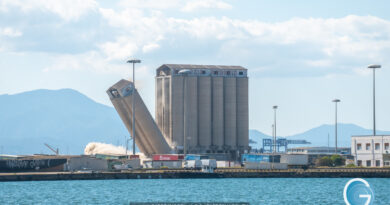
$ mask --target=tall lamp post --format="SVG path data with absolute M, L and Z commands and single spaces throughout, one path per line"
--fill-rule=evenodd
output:
M 135 137 L 136 139 L 135 132 L 135 64 L 137 63 L 141 63 L 141 60 L 137 59 L 131 59 L 126 62 L 128 63 L 132 63 L 133 65 L 132 69 L 133 75 L 133 79 L 132 98 L 132 131 L 133 145 L 132 150 L 133 148 L 133 155 L 135 155 Z
M 381 68 L 381 65 L 373 64 L 371 65 L 369 65 L 368 68 L 373 70 L 373 134 L 375 137 L 376 133 L 376 123 L 375 106 L 375 69 L 377 69 Z
M 335 99 L 331 101 L 335 103 L 335 154 L 337 154 L 338 147 L 337 144 L 337 132 L 338 134 L 337 129 L 337 125 L 338 127 L 337 122 L 337 103 L 341 102 L 340 101 L 339 99 Z
M 274 134 L 273 139 L 274 137 L 273 142 L 273 147 L 272 162 L 272 169 L 274 169 L 274 164 L 276 149 L 276 140 L 277 142 L 276 137 L 276 111 L 278 107 L 279 106 L 275 105 L 273 106 L 274 112 L 274 117 L 273 132 L 273 136 Z
M 276 129 L 277 125 L 276 127 L 276 111 L 278 107 L 279 106 L 275 105 L 273 106 L 274 112 L 274 127 L 273 125 L 274 131 L 274 143 L 273 141 L 274 148 L 273 153 L 277 152 L 276 151 L 277 134 Z
M 184 70 L 180 70 L 178 73 L 184 76 L 184 84 L 183 101 L 183 115 L 184 119 L 183 134 L 183 154 L 186 155 L 187 149 L 187 131 L 186 127 L 188 123 L 187 121 L 188 121 L 186 112 L 187 112 L 187 92 L 187 77 L 191 72 L 191 71 L 187 69 L 182 69 Z

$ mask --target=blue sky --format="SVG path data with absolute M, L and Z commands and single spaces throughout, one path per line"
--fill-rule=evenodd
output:
M 357 124 L 366 128 L 372 128 L 372 74 L 365 66 L 374 63 L 380 63 L 384 68 L 377 71 L 377 129 L 390 130 L 390 82 L 388 78 L 390 74 L 390 14 L 386 10 L 390 6 L 387 1 L 299 1 L 177 0 L 155 1 L 150 0 L 106 1 L 84 0 L 52 1 L 48 0 L 1 0 L 0 8 L 0 94 L 11 94 L 41 88 L 51 89 L 70 88 L 78 90 L 98 102 L 111 105 L 104 91 L 119 79 L 130 77 L 130 66 L 125 64 L 126 58 L 137 57 L 143 61 L 137 68 L 136 75 L 137 85 L 149 109 L 154 113 L 154 70 L 163 63 L 239 65 L 249 68 L 250 84 L 250 127 L 271 134 L 272 106 L 278 104 L 278 134 L 291 135 L 325 123 L 332 124 L 334 119 L 334 105 L 330 101 L 335 98 L 341 99 L 339 106 L 339 118 L 341 122 Z

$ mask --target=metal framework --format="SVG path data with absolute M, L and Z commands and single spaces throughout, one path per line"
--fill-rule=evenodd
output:
M 272 147 L 276 147 L 276 152 L 281 152 L 280 149 L 281 147 L 284 148 L 283 152 L 286 152 L 288 148 L 288 145 L 295 144 L 311 144 L 311 143 L 305 140 L 288 140 L 285 138 L 277 138 L 276 142 L 274 145 L 273 142 L 274 140 L 271 138 L 267 138 L 263 139 L 263 147 L 262 145 L 263 152 L 267 152 L 271 153 L 274 151 Z

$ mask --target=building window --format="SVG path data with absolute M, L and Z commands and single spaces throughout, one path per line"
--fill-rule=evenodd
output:
M 214 75 L 218 75 L 218 71 L 214 71 Z
M 380 144 L 379 143 L 375 143 L 375 150 L 380 150 Z
M 380 160 L 376 160 L 376 167 L 380 167 Z
M 230 71 L 227 71 L 227 75 L 230 75 Z
M 362 166 L 362 160 L 357 160 L 357 166 Z
M 206 71 L 202 70 L 201 72 L 202 74 L 206 74 Z
M 357 145 L 357 150 L 361 150 L 362 148 L 362 146 L 359 142 Z
M 366 150 L 370 150 L 371 149 L 370 144 L 371 143 L 367 143 L 366 146 Z
M 369 167 L 371 167 L 371 160 L 367 160 L 366 162 L 366 166 Z
M 385 161 L 384 164 L 384 166 L 390 166 L 390 161 Z
M 389 150 L 389 143 L 385 143 L 384 145 L 385 147 L 384 148 L 385 150 Z
M 239 75 L 243 75 L 243 72 L 241 71 L 240 70 Z

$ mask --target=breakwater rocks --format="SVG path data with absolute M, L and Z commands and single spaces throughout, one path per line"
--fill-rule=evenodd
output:
M 234 169 L 218 169 L 213 173 L 205 173 L 197 171 L 183 170 L 141 170 L 121 172 L 42 172 L 12 173 L 0 173 L 0 181 L 35 181 L 58 180 L 92 180 L 115 179 L 145 179 L 194 178 L 358 178 L 390 178 L 390 169 L 378 168 L 374 169 L 352 168 L 330 169 L 310 169 L 304 170 L 300 169 L 278 170 L 256 170 Z

